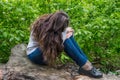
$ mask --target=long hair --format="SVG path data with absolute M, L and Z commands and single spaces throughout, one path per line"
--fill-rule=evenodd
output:
M 52 14 L 50 14 L 44 15 L 39 18 L 33 23 L 32 27 L 33 35 L 35 38 L 39 43 L 40 47 L 42 50 L 44 60 L 50 65 L 53 65 L 55 60 L 56 60 L 57 56 L 61 53 L 64 47 L 63 45 L 62 34 L 62 33 L 67 26 L 68 28 L 69 21 L 68 16 L 65 12 L 61 11 L 58 11 Z

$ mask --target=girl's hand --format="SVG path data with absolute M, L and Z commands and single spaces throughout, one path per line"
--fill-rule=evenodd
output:
M 72 36 L 74 32 L 74 31 L 71 27 L 67 27 L 66 30 L 66 38 L 68 38 Z

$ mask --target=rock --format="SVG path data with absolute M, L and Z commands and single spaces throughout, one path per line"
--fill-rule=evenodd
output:
M 3 80 L 97 80 L 99 79 L 96 79 L 85 76 L 77 74 L 78 66 L 73 64 L 68 64 L 70 65 L 65 64 L 64 66 L 54 67 L 56 68 L 52 67 L 37 65 L 36 64 L 29 62 L 31 61 L 27 58 L 26 51 L 26 46 L 28 45 L 24 44 L 20 44 L 18 45 L 17 45 L 13 48 L 11 50 L 11 55 L 8 62 L 6 63 L 8 64 L 0 65 L 0 67 L 2 70 L 4 74 L 3 76 Z M 114 75 L 110 76 L 111 75 L 105 75 L 104 73 L 104 77 L 100 79 L 99 80 L 120 80 L 120 78 Z
M 4 76 L 4 80 L 71 80 L 70 73 L 68 73 L 64 70 L 60 69 L 62 70 L 56 70 L 58 69 L 51 68 L 47 66 L 42 66 L 31 63 L 29 59 L 27 58 L 26 51 L 26 46 L 28 45 L 24 44 L 19 44 L 21 45 L 16 45 L 15 47 L 11 49 L 11 55 L 8 62 L 7 63 L 3 68 L 2 66 L 2 70 L 3 70 L 5 75 Z

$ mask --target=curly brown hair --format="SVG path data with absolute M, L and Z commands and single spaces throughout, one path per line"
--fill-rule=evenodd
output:
M 61 53 L 64 47 L 63 45 L 62 34 L 62 33 L 67 26 L 68 28 L 69 23 L 69 19 L 67 14 L 65 12 L 61 11 L 58 11 L 52 14 L 47 14 L 43 15 L 36 20 L 33 24 L 31 29 L 33 32 L 33 34 L 32 34 L 39 43 L 40 47 L 42 50 L 44 60 L 50 65 L 53 65 L 55 60 L 56 60 L 57 56 Z

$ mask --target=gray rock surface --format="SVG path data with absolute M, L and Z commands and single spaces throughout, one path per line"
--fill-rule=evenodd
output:
M 120 80 L 120 76 L 116 76 L 111 74 L 112 75 L 106 75 L 104 74 L 103 78 L 97 79 L 91 78 L 86 76 L 80 75 L 79 76 L 75 70 L 77 70 L 78 66 L 74 65 L 73 66 L 69 65 L 71 66 L 65 66 L 65 64 L 63 68 L 62 65 L 60 68 L 60 65 L 58 69 L 58 67 L 51 67 L 38 65 L 31 63 L 27 57 L 26 52 L 26 46 L 28 45 L 24 44 L 21 44 L 17 45 L 13 48 L 11 50 L 11 55 L 8 62 L 6 63 L 8 64 L 0 65 L 0 67 L 2 70 L 4 74 L 3 79 L 4 80 Z

